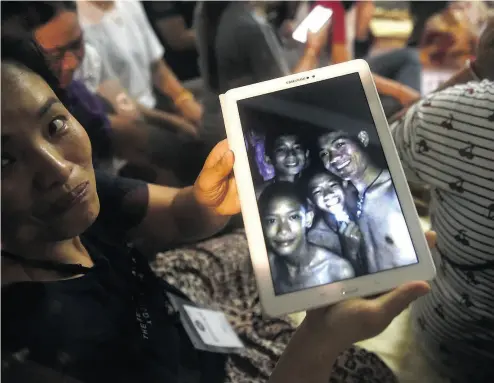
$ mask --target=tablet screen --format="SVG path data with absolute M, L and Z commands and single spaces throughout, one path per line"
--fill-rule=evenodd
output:
M 271 274 L 276 296 L 417 263 L 418 259 L 400 205 L 359 75 L 354 73 L 338 77 L 237 101 L 241 123 L 246 143 Z

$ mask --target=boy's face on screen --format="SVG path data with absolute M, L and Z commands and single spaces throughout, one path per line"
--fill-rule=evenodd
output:
M 316 206 L 323 211 L 330 213 L 337 210 L 341 210 L 345 203 L 345 195 L 340 182 L 335 176 L 329 173 L 319 173 L 310 179 L 309 184 L 309 189 L 310 197 Z
M 323 164 L 326 169 L 335 175 L 345 180 L 350 180 L 362 177 L 368 162 L 366 156 L 357 143 L 347 137 L 339 135 L 337 132 L 323 135 L 318 139 L 319 151 L 319 155 Z
M 278 174 L 278 175 L 293 176 L 300 174 L 305 167 L 308 153 L 300 142 L 299 138 L 294 135 L 285 135 L 277 138 L 274 143 L 270 159 Z
M 282 256 L 289 256 L 295 253 L 305 244 L 306 238 L 306 230 L 312 225 L 312 212 L 308 212 L 302 204 L 294 198 L 286 196 L 279 196 L 272 199 L 267 205 L 265 210 L 262 214 L 263 221 L 262 223 L 265 236 L 268 247 L 276 254 Z

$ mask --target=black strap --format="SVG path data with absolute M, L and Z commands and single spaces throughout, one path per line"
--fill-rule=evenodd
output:
M 73 275 L 86 274 L 91 268 L 86 267 L 79 264 L 66 264 L 52 261 L 48 260 L 44 260 L 28 259 L 6 251 L 2 249 L 1 256 L 12 260 L 18 263 L 29 267 L 53 271 L 65 274 Z

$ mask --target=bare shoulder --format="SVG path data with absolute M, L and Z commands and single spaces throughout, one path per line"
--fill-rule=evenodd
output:
M 329 262 L 330 266 L 331 273 L 335 279 L 342 279 L 349 278 L 354 276 L 354 272 L 353 268 L 349 262 L 343 258 L 327 249 L 319 246 L 313 245 L 318 259 L 322 262 Z
M 356 276 L 353 268 L 349 261 L 335 254 L 328 252 L 329 254 L 331 266 L 331 273 L 335 279 L 345 279 L 350 278 Z

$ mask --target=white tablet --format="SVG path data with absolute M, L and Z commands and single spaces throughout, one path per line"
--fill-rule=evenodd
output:
M 271 317 L 323 306 L 353 297 L 374 295 L 391 289 L 407 281 L 432 279 L 435 275 L 435 269 L 369 67 L 363 59 L 349 62 L 234 89 L 220 96 L 229 144 L 235 155 L 235 173 L 250 252 L 264 312 Z

